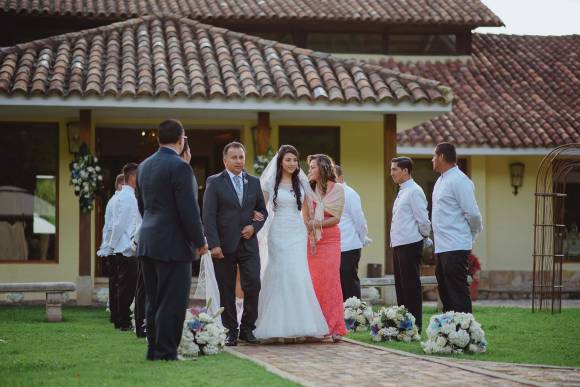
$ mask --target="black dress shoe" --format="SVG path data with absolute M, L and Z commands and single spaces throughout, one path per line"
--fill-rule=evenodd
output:
M 244 341 L 250 344 L 258 344 L 259 342 L 257 338 L 254 335 L 252 331 L 241 331 L 239 335 L 239 339 L 242 341 Z
M 226 335 L 225 346 L 237 346 L 238 342 L 237 335 L 235 334 L 230 333 Z

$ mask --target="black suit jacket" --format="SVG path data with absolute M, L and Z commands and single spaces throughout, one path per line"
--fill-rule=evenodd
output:
M 268 215 L 259 179 L 243 172 L 244 186 L 243 200 L 241 205 L 228 173 L 225 169 L 223 172 L 209 177 L 206 182 L 206 187 L 203 204 L 203 221 L 209 248 L 221 247 L 223 254 L 235 253 L 240 243 L 245 243 L 247 250 L 258 254 L 259 250 L 256 235 L 263 225 L 265 221 L 259 222 L 252 221 L 254 210 L 263 214 L 265 219 Z M 247 225 L 253 225 L 255 231 L 253 236 L 248 240 L 242 240 L 240 231 Z
M 144 209 L 137 255 L 168 262 L 173 261 L 191 261 L 195 256 L 195 248 L 205 245 L 205 240 L 198 207 L 193 189 L 196 181 L 190 165 L 186 163 L 171 149 L 161 146 L 158 151 L 140 164 L 138 168 L 137 177 L 140 207 Z

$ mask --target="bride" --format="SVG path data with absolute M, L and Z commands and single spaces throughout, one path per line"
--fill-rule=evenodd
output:
M 307 263 L 307 230 L 301 214 L 302 207 L 306 204 L 311 208 L 314 195 L 309 185 L 307 177 L 300 169 L 298 151 L 292 145 L 283 145 L 263 172 L 260 181 L 268 207 L 269 216 L 265 225 L 258 235 L 263 276 L 258 309 L 258 317 L 254 334 L 259 339 L 306 337 L 322 337 L 328 334 L 328 327 L 315 294 Z

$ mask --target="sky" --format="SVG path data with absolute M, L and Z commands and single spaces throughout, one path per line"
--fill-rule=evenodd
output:
M 507 27 L 481 27 L 475 30 L 477 33 L 502 33 L 524 35 L 559 35 L 580 34 L 580 0 L 482 0 L 482 2 L 496 14 L 504 23 Z

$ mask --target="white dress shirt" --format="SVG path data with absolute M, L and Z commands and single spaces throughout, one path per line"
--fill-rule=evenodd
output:
M 483 230 L 483 221 L 475 197 L 475 190 L 473 182 L 456 166 L 441 174 L 436 182 L 433 193 L 433 204 L 432 217 L 435 247 L 435 253 L 460 250 L 471 250 L 477 234 Z
M 400 185 L 400 188 L 393 206 L 393 213 L 390 234 L 391 247 L 394 247 L 418 242 L 429 236 L 431 228 L 431 224 L 429 220 L 427 208 L 428 203 L 425 195 L 421 187 L 411 178 Z
M 357 192 L 345 183 L 343 184 L 345 195 L 345 201 L 344 210 L 340 220 L 339 226 L 341 234 L 341 252 L 359 249 L 363 247 L 368 233 L 367 222 L 362 207 L 360 197 Z
M 98 256 L 103 257 L 109 256 L 113 254 L 113 249 L 109 246 L 111 236 L 113 216 L 113 211 L 115 207 L 115 204 L 118 198 L 119 191 L 115 191 L 115 192 L 108 202 L 106 206 L 105 213 L 105 220 L 102 232 L 102 242 L 100 247 L 97 253 Z
M 113 220 L 110 241 L 110 246 L 115 254 L 119 253 L 128 257 L 132 257 L 136 256 L 136 235 L 141 225 L 142 219 L 138 208 L 138 204 L 134 189 L 128 185 L 123 185 L 118 197 L 113 214 Z

